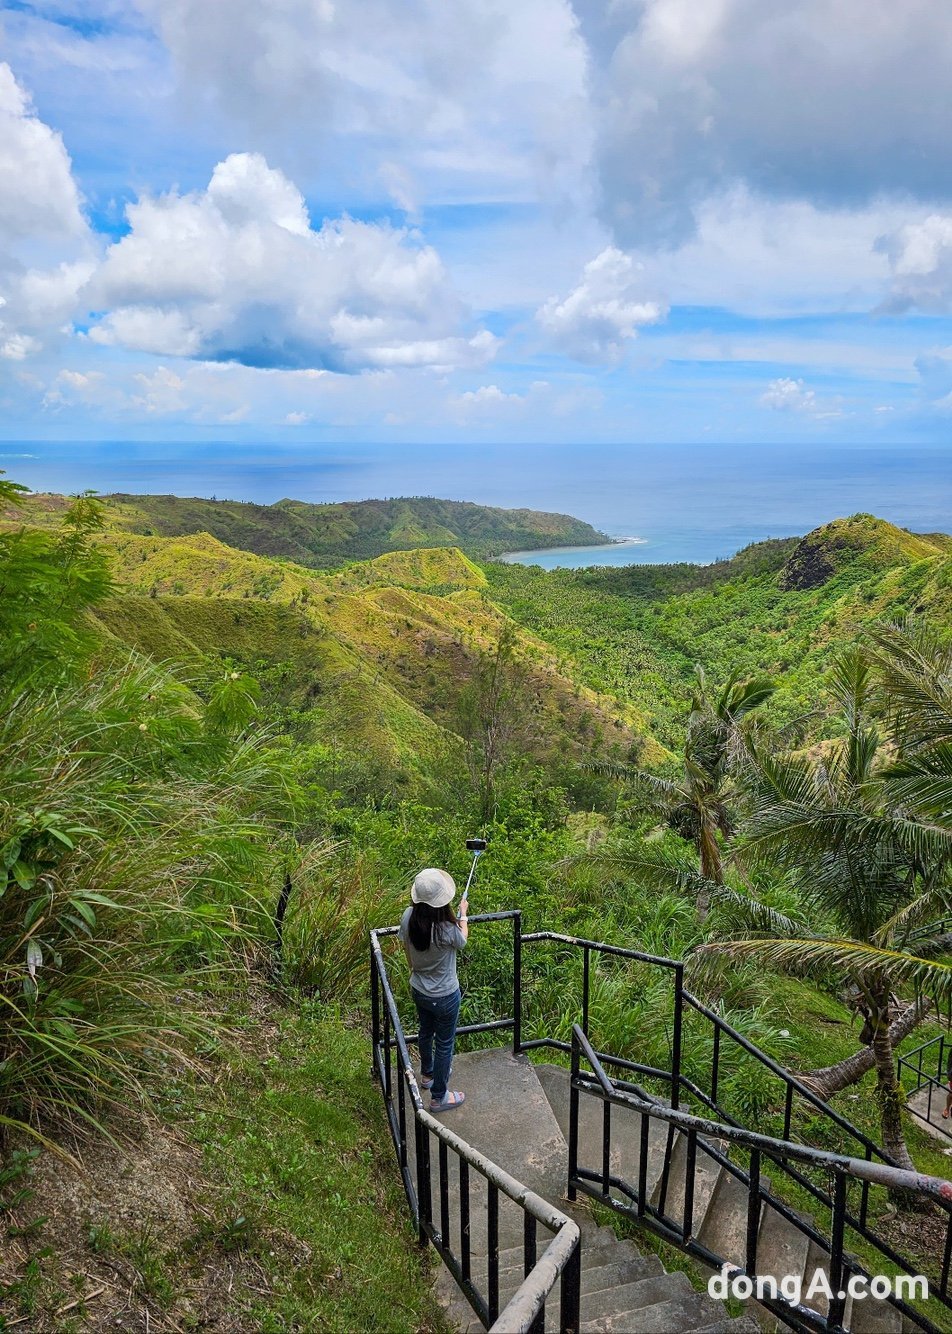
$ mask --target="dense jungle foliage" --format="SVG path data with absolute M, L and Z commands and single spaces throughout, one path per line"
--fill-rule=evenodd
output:
M 866 515 L 834 522 L 801 540 L 762 544 L 717 565 L 550 572 L 472 560 L 454 548 L 399 550 L 325 573 L 308 560 L 236 549 L 234 533 L 139 531 L 124 509 L 86 497 L 44 508 L 42 523 L 9 483 L 1 483 L 0 575 L 0 1218 L 13 1242 L 0 1261 L 0 1308 L 65 1330 L 92 1302 L 82 1276 L 121 1272 L 128 1297 L 181 1328 L 201 1328 L 228 1281 L 234 1329 L 363 1328 L 368 1273 L 392 1295 L 392 1330 L 439 1329 L 395 1189 L 381 1115 L 366 1076 L 366 930 L 396 918 L 416 870 L 436 864 L 464 877 L 468 834 L 488 837 L 472 910 L 521 907 L 527 929 L 550 926 L 689 961 L 693 987 L 739 1030 L 789 1068 L 812 1077 L 856 1125 L 921 1168 L 943 1174 L 942 1150 L 904 1114 L 892 1056 L 944 1026 L 952 989 L 948 934 L 952 853 L 952 542 L 941 535 L 914 536 Z M 596 969 L 591 1021 L 598 1043 L 663 1067 L 671 1037 L 658 975 L 630 965 Z M 117 1160 L 152 1143 L 191 1156 L 187 1172 L 115 1214 L 87 1183 L 77 1197 L 56 1194 L 80 1155 L 114 1184 Z M 566 1035 L 580 1009 L 581 967 L 541 950 L 527 962 L 527 1032 Z M 504 929 L 479 928 L 463 968 L 466 1019 L 506 1014 L 512 951 Z M 724 1058 L 722 1099 L 739 1120 L 777 1128 L 777 1089 L 736 1053 Z M 699 1072 L 710 1057 L 702 1025 L 687 1027 L 685 1061 Z M 286 877 L 292 886 L 280 954 L 275 949 L 274 911 Z M 161 1244 L 154 1227 L 173 1192 L 179 1223 Z M 826 1131 L 806 1119 L 793 1128 L 809 1144 Z M 388 1216 L 386 1247 L 372 1219 Z

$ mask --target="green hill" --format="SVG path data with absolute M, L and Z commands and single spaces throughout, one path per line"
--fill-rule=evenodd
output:
M 909 564 L 941 554 L 943 548 L 933 539 L 916 535 L 867 514 L 858 514 L 849 518 L 835 520 L 807 534 L 797 545 L 785 563 L 780 574 L 779 586 L 786 590 L 815 588 L 824 585 L 838 574 L 859 562 L 871 572 Z
M 834 651 L 855 639 L 871 621 L 914 615 L 928 617 L 938 628 L 952 626 L 952 550 L 945 534 L 915 535 L 866 514 L 825 524 L 803 538 L 756 544 L 727 561 L 704 567 L 686 565 L 550 572 L 497 563 L 486 568 L 492 597 L 511 615 L 567 657 L 564 669 L 598 690 L 627 700 L 642 713 L 653 735 L 668 747 L 678 744 L 685 686 L 697 661 L 717 680 L 737 666 L 744 675 L 765 672 L 776 677 L 780 686 L 769 709 L 786 722 L 815 708 L 822 679 Z
M 457 546 L 471 556 L 488 558 L 509 550 L 607 542 L 608 538 L 586 523 L 566 515 L 520 509 L 510 510 L 462 502 L 420 497 L 319 504 L 286 499 L 269 506 L 237 501 L 157 495 L 118 494 L 104 497 L 109 528 L 145 536 L 171 537 L 207 532 L 230 547 L 258 554 L 288 559 L 312 568 L 333 568 L 347 562 L 369 560 L 388 551 Z M 3 518 L 21 517 L 31 524 L 58 520 L 67 502 L 64 497 L 44 494 L 27 497 Z
M 336 572 L 318 573 L 301 565 L 234 549 L 206 532 L 169 538 L 109 532 L 102 539 L 109 548 L 120 594 L 95 611 L 101 629 L 157 659 L 192 663 L 235 659 L 265 682 L 287 708 L 306 714 L 306 731 L 315 740 L 381 765 L 404 781 L 431 768 L 436 757 L 452 760 L 459 746 L 458 700 L 483 654 L 490 652 L 507 625 L 515 629 L 516 653 L 528 680 L 530 748 L 541 757 L 625 756 L 634 749 L 651 760 L 664 755 L 650 735 L 642 714 L 629 702 L 610 698 L 566 673 L 554 648 L 513 621 L 487 596 L 487 575 L 458 549 L 426 549 L 390 553 Z

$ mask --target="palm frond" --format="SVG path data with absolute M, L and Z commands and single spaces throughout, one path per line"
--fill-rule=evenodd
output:
M 952 1001 L 952 964 L 937 961 L 848 939 L 809 938 L 797 939 L 755 938 L 735 941 L 715 941 L 698 947 L 698 953 L 717 952 L 740 958 L 756 958 L 779 971 L 801 974 L 815 969 L 828 969 L 853 979 L 862 978 L 871 973 L 878 973 L 886 977 L 893 988 L 908 986 L 942 1004 Z

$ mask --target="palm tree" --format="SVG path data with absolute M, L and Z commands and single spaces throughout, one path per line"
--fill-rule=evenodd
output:
M 842 657 L 831 672 L 831 685 L 845 724 L 845 735 L 839 743 L 823 743 L 814 754 L 772 754 L 754 744 L 747 765 L 749 808 L 743 831 L 743 859 L 750 865 L 761 862 L 790 878 L 806 907 L 814 931 L 807 932 L 750 898 L 749 921 L 757 936 L 708 943 L 700 952 L 759 959 L 770 967 L 797 974 L 826 972 L 852 991 L 866 1019 L 872 1062 L 876 1071 L 882 1141 L 887 1152 L 903 1167 L 912 1168 L 902 1126 L 902 1094 L 895 1075 L 893 1024 L 898 991 L 929 995 L 936 1001 L 952 997 L 952 967 L 936 959 L 943 946 L 921 924 L 950 901 L 952 830 L 922 819 L 901 797 L 910 761 L 893 762 L 894 746 L 885 744 L 872 715 L 877 699 L 873 657 L 856 649 Z
M 678 779 L 668 779 L 640 770 L 626 773 L 645 794 L 650 810 L 681 838 L 694 846 L 698 856 L 700 877 L 688 877 L 683 886 L 695 888 L 698 914 L 702 920 L 707 916 L 712 888 L 724 884 L 723 844 L 735 834 L 734 800 L 737 795 L 736 761 L 743 749 L 749 716 L 769 699 L 776 686 L 764 676 L 741 681 L 739 670 L 734 670 L 719 691 L 711 691 L 702 666 L 695 665 L 695 685 L 691 694 L 682 772 Z M 646 862 L 645 870 L 650 877 L 655 868 Z

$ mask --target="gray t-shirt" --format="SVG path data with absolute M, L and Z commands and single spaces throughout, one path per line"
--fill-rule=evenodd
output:
M 416 949 L 409 937 L 409 924 L 412 906 L 406 909 L 402 917 L 399 930 L 399 938 L 405 945 L 409 954 L 411 966 L 411 986 L 421 994 L 431 997 L 441 997 L 454 993 L 459 987 L 456 963 L 457 951 L 465 947 L 466 941 L 459 926 L 445 922 L 434 925 L 429 949 L 422 951 Z

